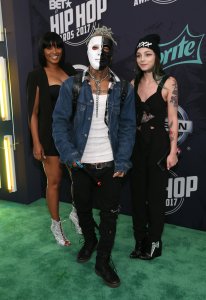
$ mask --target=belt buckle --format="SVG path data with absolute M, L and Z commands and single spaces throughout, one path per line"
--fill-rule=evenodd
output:
M 97 170 L 101 170 L 103 168 L 102 165 L 104 164 L 100 163 L 96 163 L 95 169 L 96 167 Z

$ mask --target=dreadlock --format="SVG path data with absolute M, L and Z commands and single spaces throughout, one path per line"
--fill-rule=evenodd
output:
M 101 26 L 103 27 L 99 27 L 95 28 L 95 30 L 93 34 L 91 35 L 89 40 L 95 36 L 103 36 L 108 38 L 112 40 L 115 45 L 117 45 L 117 43 L 112 36 L 113 34 L 112 30 L 110 29 L 112 28 L 108 28 L 105 26 Z

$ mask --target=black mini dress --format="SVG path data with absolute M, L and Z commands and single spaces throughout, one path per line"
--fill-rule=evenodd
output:
M 57 156 L 59 155 L 54 143 L 54 141 L 52 135 L 52 116 L 46 116 L 50 119 L 50 123 L 48 127 L 48 135 L 45 136 L 44 145 L 44 151 L 46 156 Z M 52 114 L 55 107 L 56 102 L 58 97 L 60 88 L 62 86 L 58 85 L 51 85 L 50 87 L 49 85 L 50 101 L 51 99 Z

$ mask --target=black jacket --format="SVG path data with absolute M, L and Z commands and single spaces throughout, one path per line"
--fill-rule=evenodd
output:
M 45 71 L 43 67 L 39 67 L 28 74 L 27 83 L 26 85 L 27 95 L 28 114 L 29 124 L 30 124 L 32 114 L 35 100 L 36 92 L 37 87 L 39 87 L 39 113 L 38 120 L 39 120 L 38 124 L 39 138 L 42 145 L 44 147 L 46 146 L 44 142 L 46 140 L 48 140 L 44 138 L 49 136 L 47 135 L 51 135 L 51 129 L 52 117 L 53 109 L 50 97 L 48 79 Z M 76 74 L 76 70 L 69 64 L 68 64 L 61 68 L 70 76 Z

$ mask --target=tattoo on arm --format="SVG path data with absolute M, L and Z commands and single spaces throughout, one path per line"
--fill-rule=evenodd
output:
M 173 121 L 172 121 L 168 124 L 169 130 L 173 125 Z
M 174 139 L 174 131 L 171 130 L 172 126 L 173 126 L 173 122 L 171 121 L 168 125 L 169 129 L 169 133 L 170 141 L 172 142 Z
M 169 132 L 170 141 L 172 142 L 174 139 L 174 133 L 171 129 Z
M 174 107 L 178 107 L 178 89 L 176 81 L 173 85 L 173 89 L 170 101 L 171 105 L 172 103 Z

